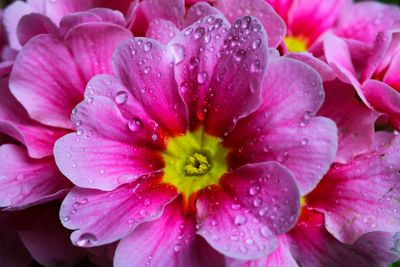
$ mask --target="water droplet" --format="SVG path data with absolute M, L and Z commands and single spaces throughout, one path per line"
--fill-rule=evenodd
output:
M 131 130 L 133 132 L 137 132 L 141 130 L 143 126 L 141 120 L 137 118 L 135 118 L 133 119 L 128 122 L 128 126 L 129 130 Z
M 231 207 L 232 209 L 237 210 L 241 208 L 241 205 L 239 204 L 232 204 Z
M 243 254 L 247 254 L 248 250 L 248 248 L 244 246 L 240 246 L 239 250 L 240 248 L 240 250 Z
M 116 93 L 115 98 L 115 102 L 120 105 L 126 103 L 126 102 L 128 98 L 128 93 L 125 91 L 120 91 Z
M 177 252 L 179 252 L 181 250 L 182 246 L 181 244 L 176 244 L 174 247 L 174 251 Z
M 172 48 L 173 54 L 174 52 L 175 64 L 176 64 L 180 63 L 186 56 L 185 47 L 179 44 L 173 44 L 171 48 Z
M 307 145 L 309 141 L 307 138 L 303 138 L 305 139 L 302 139 L 301 144 L 303 146 Z
M 237 215 L 234 220 L 234 223 L 237 225 L 244 225 L 246 222 L 247 221 L 245 217 L 241 215 Z
M 254 49 L 254 50 L 260 47 L 261 43 L 261 39 L 257 39 L 253 41 L 252 44 L 252 49 Z
M 197 76 L 197 81 L 199 84 L 203 84 L 207 82 L 208 78 L 208 76 L 207 72 L 203 71 L 201 72 L 199 72 Z
M 144 51 L 147 52 L 151 50 L 152 48 L 152 43 L 150 42 L 146 42 L 143 47 Z
M 258 186 L 252 186 L 249 190 L 249 194 L 253 196 L 257 194 L 258 194 L 259 190 L 260 192 L 260 187 Z
M 203 27 L 200 27 L 196 28 L 196 29 L 194 33 L 194 37 L 197 39 L 199 39 L 203 37 L 205 33 L 205 29 Z
M 260 234 L 264 237 L 268 237 L 270 236 L 270 232 L 268 227 L 266 226 L 264 226 L 260 228 Z
M 150 73 L 151 69 L 150 65 L 149 67 L 148 65 L 146 68 L 145 66 L 144 73 L 146 74 Z
M 97 241 L 97 239 L 95 235 L 91 233 L 83 233 L 79 238 L 76 244 L 81 247 L 91 246 L 95 244 Z
M 260 207 L 262 203 L 262 199 L 258 197 L 254 199 L 253 204 L 254 207 Z
M 69 216 L 65 216 L 63 219 L 64 222 L 66 222 L 70 220 L 70 217 Z

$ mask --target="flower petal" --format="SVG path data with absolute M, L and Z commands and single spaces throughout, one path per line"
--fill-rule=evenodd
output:
M 22 208 L 31 205 L 48 201 L 60 197 L 65 189 L 69 189 L 71 185 L 66 178 L 62 176 L 51 158 L 37 159 L 31 159 L 23 148 L 13 144 L 5 144 L 0 147 L 0 206 L 10 208 Z
M 31 39 L 37 35 L 42 34 L 50 34 L 58 37 L 59 33 L 56 25 L 47 17 L 41 14 L 36 13 L 32 13 L 22 17 L 17 27 L 17 36 L 20 44 L 23 46 Z
M 246 165 L 233 171 L 222 177 L 220 182 L 222 186 L 226 190 L 242 205 L 244 210 L 248 210 L 261 222 L 267 225 L 272 232 L 276 234 L 280 234 L 285 233 L 294 226 L 299 210 L 299 201 L 300 197 L 298 188 L 294 178 L 289 171 L 277 162 L 265 162 L 263 163 Z
M 177 195 L 176 189 L 171 186 L 163 184 L 158 184 L 156 177 L 149 180 L 142 179 L 131 184 L 124 185 L 110 192 L 105 192 L 91 189 L 75 188 L 69 193 L 63 202 L 63 206 L 60 211 L 60 215 L 63 225 L 70 229 L 79 229 L 72 233 L 71 238 L 73 243 L 78 246 L 85 247 L 97 246 L 110 243 L 118 240 L 126 236 L 139 225 L 144 222 L 156 220 L 161 216 L 165 205 L 172 201 Z
M 337 128 L 331 120 L 321 117 L 313 117 L 322 103 L 324 94 L 320 78 L 316 71 L 307 65 L 296 60 L 285 58 L 274 58 L 269 64 L 269 69 L 263 87 L 263 103 L 261 108 L 246 118 L 239 121 L 233 132 L 223 141 L 227 146 L 233 148 L 229 156 L 229 164 L 233 167 L 237 167 L 247 163 L 277 160 L 290 169 L 295 176 L 300 188 L 301 193 L 305 194 L 311 191 L 326 172 L 334 159 L 337 148 Z
M 167 20 L 161 19 L 155 19 L 151 21 L 150 22 L 146 33 L 146 37 L 152 38 L 160 42 L 165 45 L 176 35 L 179 31 L 173 23 Z
M 373 107 L 377 110 L 385 113 L 389 115 L 390 122 L 396 129 L 400 129 L 400 93 L 396 91 L 391 87 L 384 83 L 376 80 L 368 80 L 362 85 L 362 89 L 366 97 Z
M 41 35 L 28 42 L 17 58 L 10 79 L 10 88 L 12 92 L 27 110 L 31 117 L 45 124 L 58 127 L 71 128 L 69 115 L 73 107 L 82 99 L 83 91 L 88 80 L 97 73 L 111 72 L 111 54 L 120 41 L 130 36 L 129 32 L 121 27 L 106 23 L 87 23 L 76 27 L 67 34 L 65 42 L 49 35 Z
M 146 17 L 148 21 L 152 21 L 154 19 L 164 19 L 173 22 L 179 29 L 182 25 L 182 21 L 184 16 L 185 10 L 185 5 L 184 0 L 144 0 L 141 7 L 141 11 L 143 12 Z
M 216 8 L 211 6 L 208 2 L 201 1 L 196 3 L 189 8 L 186 12 L 184 23 L 184 27 L 186 27 L 193 24 L 197 21 L 204 17 L 211 15 L 216 15 L 220 16 L 222 15 L 220 11 Z
M 198 228 L 197 233 L 205 239 L 215 250 L 229 257 L 240 259 L 253 259 L 265 256 L 276 248 L 277 242 L 277 238 L 270 228 L 260 221 L 252 214 L 246 213 L 237 202 L 221 188 L 217 187 L 204 189 L 197 201 L 197 212 Z M 239 207 L 239 209 L 234 208 Z
M 309 44 L 312 44 L 321 35 L 327 30 L 333 27 L 337 21 L 340 13 L 344 10 L 348 8 L 352 1 L 350 0 L 325 0 L 322 5 L 320 1 L 293 1 L 288 14 L 288 27 L 290 30 L 290 35 L 308 38 Z
M 281 18 L 267 2 L 263 0 L 216 0 L 216 6 L 228 19 L 232 23 L 237 19 L 243 16 L 248 15 L 253 16 L 260 20 L 266 31 L 268 36 L 268 46 L 276 48 L 283 40 L 286 33 L 286 29 L 284 21 Z
M 351 244 L 358 238 L 364 234 L 373 231 L 378 231 L 397 232 L 400 226 L 400 206 L 398 200 L 398 196 L 400 192 L 400 187 L 398 182 L 400 178 L 400 152 L 399 148 L 400 144 L 400 138 L 396 137 L 393 141 L 390 147 L 377 152 L 368 153 L 358 157 L 348 164 L 342 165 L 337 165 L 331 169 L 314 191 L 309 194 L 306 199 L 307 205 L 325 214 L 327 230 L 339 240 L 342 242 Z
M 342 12 L 335 28 L 335 33 L 340 36 L 361 41 L 372 44 L 375 39 L 377 34 L 382 31 L 397 28 L 400 26 L 400 8 L 397 6 L 372 1 L 368 2 L 355 3 L 342 10 Z
M 160 126 L 172 135 L 184 133 L 187 129 L 188 123 L 187 109 L 179 93 L 177 85 L 174 77 L 173 60 L 173 56 L 166 48 L 166 47 L 157 41 L 145 38 L 132 38 L 117 49 L 114 55 L 114 69 L 116 74 L 134 97 Z M 157 105 L 157 109 L 153 108 Z
M 20 20 L 23 16 L 28 14 L 33 11 L 31 7 L 26 3 L 22 1 L 16 1 L 11 4 L 4 10 L 3 21 L 5 29 L 7 33 L 7 37 L 10 47 L 17 50 L 21 50 L 21 45 L 18 40 L 17 33 L 17 26 Z
M 114 265 L 119 267 L 138 266 L 173 266 L 182 267 L 186 266 L 197 267 L 208 266 L 212 267 L 223 266 L 223 262 L 224 258 L 213 250 L 199 237 L 195 235 L 195 223 L 191 217 L 185 216 L 180 209 L 181 202 L 177 200 L 167 206 L 162 217 L 155 221 L 142 224 L 133 232 L 127 237 L 121 240 L 117 248 L 114 260 Z M 140 251 L 140 253 L 132 253 L 132 251 Z
M 24 109 L 11 93 L 8 87 L 8 79 L 0 79 L 0 90 L 1 94 L 0 103 L 0 131 L 6 133 L 22 143 L 26 145 L 29 155 L 34 158 L 40 158 L 54 154 L 53 153 L 53 147 L 56 140 L 67 133 L 65 130 L 46 126 L 32 120 Z
M 318 113 L 318 115 L 324 116 L 333 119 L 338 127 L 339 148 L 334 162 L 344 163 L 350 161 L 356 156 L 370 151 L 373 144 L 374 134 L 374 124 L 379 115 L 380 114 L 369 109 L 360 103 L 356 98 L 353 87 L 338 80 L 324 84 L 326 96 L 324 104 Z
M 390 250 L 393 246 L 393 241 L 391 242 L 387 239 L 382 239 L 379 237 L 375 239 L 370 238 L 376 234 L 372 232 L 361 238 L 352 246 L 341 243 L 326 231 L 324 224 L 323 215 L 316 212 L 304 209 L 302 212 L 302 217 L 301 221 L 290 233 L 288 237 L 291 253 L 300 266 L 311 266 L 315 267 L 336 266 L 348 267 L 357 266 L 387 266 L 393 259 L 394 254 Z M 382 261 L 382 255 L 388 256 Z

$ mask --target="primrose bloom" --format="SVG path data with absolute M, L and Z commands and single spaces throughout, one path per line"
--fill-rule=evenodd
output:
M 65 198 L 60 213 L 61 220 L 67 228 L 75 230 L 71 236 L 73 243 L 83 247 L 99 246 L 120 240 L 114 259 L 115 266 L 223 266 L 226 257 L 241 259 L 255 259 L 265 257 L 278 246 L 278 236 L 289 231 L 295 223 L 299 213 L 300 197 L 313 189 L 332 163 L 337 149 L 337 128 L 331 119 L 315 116 L 324 99 L 321 77 L 314 69 L 299 61 L 284 57 L 269 56 L 266 33 L 257 19 L 247 16 L 230 25 L 224 16 L 216 14 L 204 17 L 178 33 L 166 46 L 152 39 L 132 38 L 117 49 L 113 57 L 113 75 L 98 75 L 88 83 L 84 99 L 72 112 L 72 120 L 78 131 L 63 137 L 56 142 L 55 151 L 56 162 L 62 172 L 77 186 Z
M 337 76 L 343 81 L 352 85 L 356 89 L 358 94 L 365 104 L 371 108 L 380 112 L 385 113 L 388 117 L 388 122 L 397 129 L 400 129 L 400 85 L 398 73 L 400 69 L 399 60 L 399 54 L 400 48 L 398 41 L 400 34 L 397 28 L 396 30 L 381 31 L 377 36 L 372 50 L 368 57 L 364 59 L 364 64 L 360 65 L 360 58 L 356 55 L 352 54 L 349 46 L 344 40 L 337 36 L 332 34 L 327 36 L 324 41 L 324 49 L 327 62 L 332 66 L 335 71 Z
M 367 1 L 353 4 L 351 0 L 326 0 L 322 1 L 316 0 L 310 0 L 306 1 L 300 0 L 266 0 L 284 20 L 287 27 L 287 34 L 284 41 L 289 52 L 298 52 L 317 49 L 317 45 L 325 32 L 332 32 L 346 39 L 346 40 L 356 52 L 361 53 L 356 50 L 365 50 L 373 43 L 377 33 L 383 30 L 392 29 L 398 27 L 400 22 L 400 10 L 397 6 L 384 4 L 373 1 Z

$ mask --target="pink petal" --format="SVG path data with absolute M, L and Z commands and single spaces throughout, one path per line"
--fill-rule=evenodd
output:
M 184 0 L 144 0 L 141 7 L 141 11 L 142 11 L 149 22 L 155 19 L 163 19 L 168 20 L 172 22 L 179 28 L 182 26 L 182 22 L 185 10 Z
M 302 52 L 298 53 L 289 53 L 285 55 L 285 57 L 292 58 L 300 61 L 310 66 L 316 70 L 322 78 L 323 82 L 330 81 L 334 79 L 335 79 L 335 75 L 330 67 L 326 63 L 319 59 L 313 56 L 311 53 L 307 52 Z
M 79 136 L 74 132 L 63 137 L 56 142 L 54 152 L 57 164 L 62 173 L 66 175 L 74 184 L 80 187 L 109 191 L 114 189 L 120 185 L 135 180 L 139 177 L 159 170 L 163 167 L 163 163 L 159 154 L 154 150 L 142 147 L 138 147 L 118 141 L 103 138 L 95 133 L 86 137 Z
M 400 189 L 398 181 L 400 177 L 399 168 L 400 170 L 400 138 L 396 137 L 389 148 L 376 152 L 368 153 L 358 157 L 348 164 L 342 165 L 337 165 L 331 169 L 315 190 L 307 197 L 307 205 L 324 213 L 325 215 L 327 230 L 335 236 L 340 241 L 346 243 L 352 243 L 358 238 L 364 234 L 373 231 L 381 231 L 394 232 L 398 231 L 400 224 L 400 206 L 398 201 L 398 197 Z
M 156 40 L 160 42 L 165 45 L 176 35 L 179 31 L 173 23 L 167 20 L 161 19 L 155 19 L 151 21 L 150 22 L 145 36 Z
M 290 35 L 297 36 L 302 36 L 307 38 L 310 44 L 314 42 L 319 36 L 327 30 L 333 27 L 337 21 L 340 13 L 347 8 L 352 1 L 350 0 L 325 0 L 322 4 L 319 0 L 303 1 L 298 1 L 294 0 L 288 13 L 288 29 Z
M 114 55 L 114 69 L 117 75 L 126 87 L 135 98 L 156 122 L 169 133 L 173 135 L 183 133 L 187 130 L 188 122 L 187 109 L 179 93 L 174 75 L 173 62 L 173 56 L 164 45 L 154 40 L 143 38 L 133 38 L 119 47 Z M 153 108 L 157 105 L 157 109 Z
M 71 128 L 69 115 L 73 107 L 82 99 L 83 91 L 88 80 L 93 76 L 100 73 L 111 72 L 111 54 L 120 41 L 130 36 L 129 32 L 121 27 L 106 23 L 87 23 L 73 28 L 65 38 L 65 42 L 49 35 L 42 35 L 31 40 L 18 55 L 11 75 L 10 84 L 11 91 L 27 110 L 31 117 L 45 124 L 65 128 Z M 47 94 L 49 90 L 53 94 Z
M 360 266 L 386 266 L 394 258 L 394 254 L 390 250 L 393 246 L 393 240 L 391 243 L 387 238 L 382 243 L 378 232 L 376 240 L 370 238 L 376 233 L 369 233 L 368 236 L 361 237 L 354 245 L 347 245 L 342 243 L 337 240 L 325 229 L 323 217 L 322 215 L 312 211 L 305 210 L 303 216 L 300 223 L 292 230 L 288 236 L 290 246 L 293 257 L 301 266 L 311 266 L 316 267 L 337 266 L 347 267 Z M 388 256 L 383 262 L 381 255 Z
M 321 117 L 313 117 L 322 103 L 324 94 L 320 78 L 315 70 L 303 63 L 289 58 L 274 58 L 269 64 L 269 69 L 263 87 L 263 103 L 261 108 L 254 113 L 239 122 L 234 130 L 223 142 L 228 146 L 235 149 L 229 154 L 229 162 L 232 168 L 248 163 L 267 161 L 278 161 L 292 171 L 296 178 L 302 194 L 306 194 L 312 190 L 328 169 L 335 156 L 337 145 L 337 128 L 331 120 Z
M 8 79 L 2 79 L 0 82 L 0 90 L 1 94 L 0 103 L 0 131 L 6 133 L 22 143 L 26 145 L 29 155 L 34 158 L 40 158 L 54 154 L 53 153 L 53 145 L 56 140 L 67 133 L 66 131 L 58 128 L 54 128 L 43 125 L 31 119 L 24 109 L 10 92 L 8 86 Z
M 244 209 L 250 209 L 250 212 L 262 222 L 266 224 L 274 233 L 278 234 L 285 233 L 294 226 L 299 210 L 299 193 L 297 185 L 294 181 L 294 177 L 290 174 L 288 170 L 278 163 L 274 162 L 268 162 L 251 165 L 247 165 L 233 171 L 222 178 L 221 185 L 238 201 L 244 205 Z
M 90 10 L 69 14 L 64 16 L 60 22 L 60 31 L 64 34 L 74 27 L 80 24 L 91 22 L 106 22 L 121 26 L 121 27 L 125 27 L 125 19 L 121 13 L 117 11 L 103 8 L 95 8 Z
M 89 81 L 85 95 L 85 102 L 81 102 L 72 112 L 72 120 L 77 130 L 77 135 L 90 136 L 93 132 L 102 138 L 116 140 L 128 144 L 155 148 L 156 149 L 165 149 L 165 139 L 166 133 L 159 128 L 144 109 L 121 83 L 118 79 L 109 75 L 98 75 Z M 98 123 L 98 120 L 92 120 L 95 117 L 104 123 Z M 113 124 L 113 128 L 108 126 Z
M 213 135 L 222 136 L 230 131 L 238 119 L 251 113 L 260 104 L 260 86 L 264 73 L 267 59 L 266 36 L 260 25 L 255 19 L 248 17 L 238 20 L 234 26 L 227 30 L 227 25 L 223 17 L 212 15 L 205 18 L 194 26 L 189 27 L 181 32 L 178 36 L 171 41 L 170 46 L 175 55 L 177 81 L 180 86 L 180 91 L 190 111 L 191 127 L 195 128 L 199 123 L 204 121 L 206 130 Z M 237 44 L 232 39 L 247 35 L 246 40 Z M 245 31 L 250 28 L 256 29 L 246 35 Z M 235 105 L 231 105 L 234 100 Z
M 208 2 L 201 1 L 196 3 L 189 8 L 186 12 L 186 13 L 184 21 L 184 26 L 186 27 L 191 25 L 202 18 L 211 15 L 215 15 L 220 16 L 222 15 L 220 11 L 216 8 L 211 6 Z
M 62 264 L 66 266 L 72 266 L 81 261 L 87 252 L 74 247 L 69 240 L 69 233 L 61 224 L 58 217 L 59 204 L 52 203 L 54 205 L 49 205 L 44 209 L 36 211 L 32 225 L 29 229 L 23 230 L 19 232 L 21 239 L 31 255 L 36 261 L 45 266 L 58 266 Z
M 93 0 L 60 0 L 58 1 L 54 1 L 46 2 L 44 13 L 56 24 L 58 25 L 61 19 L 67 14 L 87 10 L 93 7 Z
M 354 3 L 343 10 L 341 15 L 335 28 L 335 33 L 340 36 L 358 40 L 367 43 L 372 44 L 375 39 L 377 34 L 382 31 L 397 28 L 400 26 L 400 9 L 396 6 L 371 1 L 371 2 Z
M 248 15 L 253 16 L 260 20 L 266 31 L 268 36 L 268 46 L 276 48 L 283 40 L 286 33 L 285 23 L 269 4 L 264 0 L 218 0 L 216 2 L 216 6 L 227 18 L 232 24 L 235 20 L 243 16 Z
M 14 49 L 19 50 L 21 49 L 21 45 L 18 40 L 17 33 L 17 26 L 20 20 L 23 16 L 33 12 L 32 8 L 26 3 L 22 1 L 15 1 L 15 2 L 8 6 L 7 7 L 4 11 L 3 20 L 4 26 L 7 33 L 8 40 L 10 47 Z
M 41 14 L 35 13 L 31 13 L 31 14 L 23 16 L 20 21 L 17 27 L 17 36 L 20 44 L 23 46 L 31 39 L 37 35 L 42 34 L 51 34 L 58 38 L 59 34 L 56 24 L 55 26 L 49 18 Z
M 336 155 L 335 162 L 345 163 L 352 160 L 356 156 L 370 151 L 373 144 L 374 134 L 374 125 L 379 115 L 379 113 L 372 111 L 357 101 L 353 87 L 337 80 L 336 81 L 325 83 L 326 98 L 324 104 L 318 114 L 332 119 L 334 120 L 338 128 L 339 147 Z
M 266 0 L 266 2 L 270 4 L 279 15 L 286 21 L 287 21 L 287 17 L 289 12 L 289 9 L 292 4 L 293 0 Z
M 106 192 L 90 189 L 74 188 L 68 195 L 63 202 L 63 206 L 60 212 L 60 216 L 64 226 L 70 229 L 79 229 L 71 234 L 72 242 L 76 245 L 83 247 L 97 246 L 110 243 L 118 240 L 126 236 L 138 226 L 142 223 L 155 220 L 161 217 L 165 205 L 172 201 L 177 195 L 176 189 L 171 186 L 156 183 L 158 179 L 153 178 L 148 181 L 142 179 L 132 184 L 123 185 L 111 192 Z
M 276 238 L 269 227 L 259 221 L 251 214 L 247 214 L 242 210 L 236 210 L 231 207 L 240 207 L 240 205 L 234 202 L 232 198 L 220 188 L 214 188 L 205 190 L 199 198 L 197 204 L 197 212 L 199 229 L 197 233 L 206 239 L 209 244 L 217 251 L 229 257 L 240 259 L 250 259 L 259 258 L 265 256 L 276 248 L 277 242 Z
M 65 189 L 69 189 L 71 186 L 67 179 L 64 178 L 58 170 L 52 158 L 37 159 L 33 159 L 29 157 L 24 149 L 16 145 L 10 144 L 3 144 L 0 148 L 0 206 L 11 208 L 20 208 L 54 199 L 60 197 Z
M 370 106 L 363 93 L 361 89 L 361 86 L 356 76 L 356 72 L 352 62 L 349 47 L 345 41 L 336 36 L 332 34 L 326 34 L 324 40 L 324 48 L 326 59 L 328 63 L 332 68 L 338 78 L 344 82 L 353 85 L 359 96 L 364 103 L 368 106 Z
M 223 257 L 210 248 L 201 238 L 195 235 L 195 223 L 191 217 L 182 213 L 180 201 L 175 201 L 167 206 L 162 217 L 156 221 L 142 224 L 132 233 L 127 237 L 121 240 L 118 246 L 114 259 L 114 265 L 122 267 L 135 266 L 184 266 L 197 267 L 208 266 L 212 267 L 223 266 Z M 140 251 L 140 253 L 132 253 L 132 251 Z
M 377 110 L 385 113 L 389 115 L 390 122 L 395 128 L 400 129 L 400 93 L 396 91 L 391 87 L 386 84 L 376 80 L 368 80 L 362 85 L 362 89 L 366 97 L 373 107 Z

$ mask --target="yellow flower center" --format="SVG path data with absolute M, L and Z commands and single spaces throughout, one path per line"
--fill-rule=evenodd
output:
M 163 182 L 168 183 L 176 187 L 179 193 L 190 199 L 191 195 L 204 188 L 218 183 L 220 178 L 227 170 L 226 158 L 228 151 L 221 143 L 218 138 L 206 134 L 202 129 L 200 129 L 180 136 L 169 139 L 167 147 L 162 154 L 165 164 Z
M 306 39 L 300 36 L 298 37 L 291 36 L 287 36 L 284 38 L 284 42 L 289 52 L 302 52 L 306 51 L 308 47 L 308 43 Z

